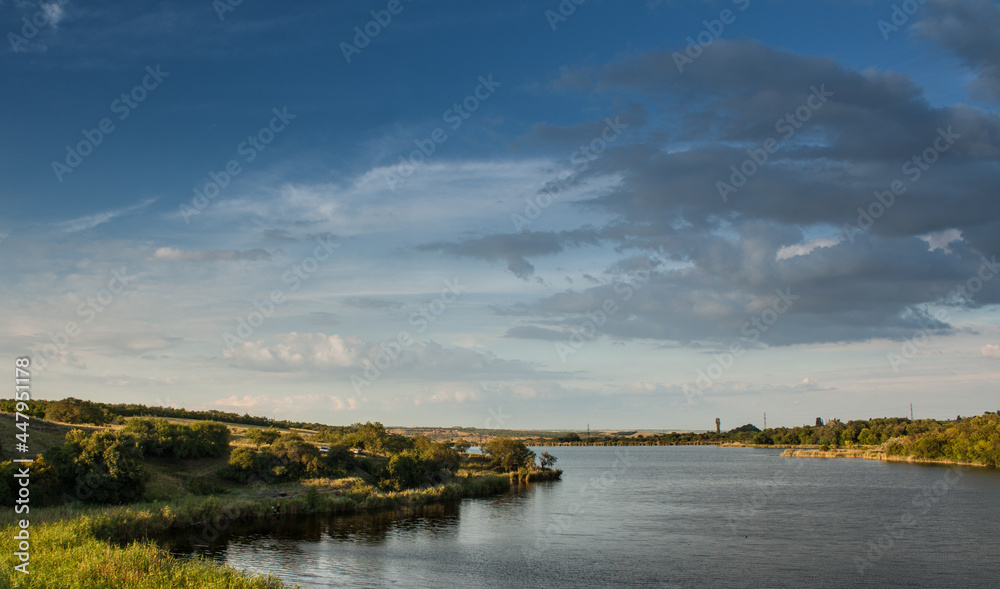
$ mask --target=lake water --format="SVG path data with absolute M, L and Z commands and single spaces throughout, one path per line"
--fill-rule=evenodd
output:
M 469 588 L 534 587 L 556 588 L 597 587 L 990 587 L 1000 587 L 1000 471 L 903 464 L 856 459 L 781 458 L 775 450 L 694 447 L 549 447 L 564 472 L 562 481 L 528 485 L 500 497 L 425 508 L 416 512 L 270 521 L 237 529 L 200 553 L 244 570 L 267 572 L 306 588 L 347 587 Z M 180 540 L 172 549 L 184 552 Z

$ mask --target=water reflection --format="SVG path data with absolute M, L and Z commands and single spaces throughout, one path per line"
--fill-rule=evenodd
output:
M 331 540 L 377 546 L 383 544 L 391 538 L 399 538 L 419 533 L 436 537 L 456 536 L 460 510 L 459 503 L 440 505 L 431 505 L 413 509 L 344 515 L 318 516 L 283 516 L 279 518 L 236 523 L 210 542 L 200 534 L 186 531 L 169 534 L 158 539 L 159 543 L 175 555 L 189 557 L 198 554 L 223 561 L 231 542 L 241 547 L 267 540 L 275 541 L 272 547 L 285 553 L 300 550 L 299 544 Z M 497 500 L 497 505 L 501 506 L 503 500 Z
M 596 586 L 685 587 L 718 586 L 996 587 L 999 513 L 995 508 L 1000 492 L 1000 472 L 969 470 L 957 485 L 930 508 L 896 545 L 860 576 L 851 558 L 868 549 L 865 541 L 881 537 L 885 523 L 912 509 L 912 501 L 942 477 L 943 469 L 860 460 L 786 459 L 768 451 L 653 447 L 630 449 L 625 462 L 610 448 L 561 448 L 560 462 L 566 470 L 562 481 L 521 486 L 502 496 L 405 511 L 330 517 L 288 517 L 234 526 L 208 545 L 192 547 L 187 533 L 162 540 L 177 555 L 199 554 L 244 570 L 271 573 L 304 587 L 517 587 L 576 588 L 584 582 Z

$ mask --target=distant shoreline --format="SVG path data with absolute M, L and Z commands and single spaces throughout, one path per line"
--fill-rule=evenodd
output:
M 786 457 L 827 458 L 857 458 L 887 462 L 897 462 L 919 464 L 929 464 L 959 466 L 971 466 L 985 468 L 993 468 L 992 466 L 948 459 L 934 459 L 920 458 L 913 456 L 893 456 L 887 455 L 879 448 L 858 449 L 854 448 L 842 448 L 826 450 L 799 448 L 790 447 L 779 456 Z

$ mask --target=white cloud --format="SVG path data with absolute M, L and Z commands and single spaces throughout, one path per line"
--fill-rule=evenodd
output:
M 839 243 L 839 239 L 825 238 L 814 238 L 801 243 L 782 247 L 777 252 L 777 259 L 782 260 L 798 256 L 806 255 L 818 248 L 824 248 L 833 246 Z
M 261 413 L 272 414 L 282 412 L 292 411 L 306 407 L 316 410 L 351 411 L 357 409 L 359 404 L 358 399 L 353 397 L 345 398 L 334 395 L 298 395 L 286 397 L 274 397 L 266 395 L 245 396 L 232 395 L 232 396 L 215 400 L 210 404 L 216 407 L 234 409 L 240 411 L 254 410 Z
M 991 345 L 986 345 L 981 348 L 981 353 L 983 357 L 992 358 L 996 358 L 1000 359 L 1000 345 L 990 344 Z
M 960 241 L 963 239 L 961 230 L 956 229 L 950 229 L 921 236 L 920 239 L 927 242 L 931 251 L 940 249 L 946 253 L 952 253 L 948 245 L 956 241 Z
M 526 363 L 498 358 L 491 352 L 481 352 L 459 347 L 447 347 L 433 341 L 413 344 L 401 350 L 396 340 L 385 344 L 367 342 L 356 336 L 345 337 L 335 334 L 293 332 L 273 336 L 274 344 L 262 340 L 246 342 L 223 351 L 223 357 L 240 368 L 267 371 L 303 371 L 340 372 L 360 375 L 376 371 L 380 374 L 400 375 L 440 381 L 442 375 L 474 374 L 478 377 L 492 376 L 505 377 L 513 374 L 530 377 L 535 374 L 534 368 Z
M 60 0 L 56 2 L 44 3 L 39 5 L 42 10 L 45 14 L 51 27 L 56 28 L 60 22 L 64 19 L 66 13 L 62 6 L 67 3 L 67 0 Z
M 481 386 L 469 383 L 439 383 L 424 388 L 414 399 L 414 404 L 418 405 L 430 403 L 463 403 L 473 401 L 477 402 L 483 400 L 483 392 Z
M 522 212 L 525 206 L 523 195 L 532 195 L 555 178 L 552 161 L 530 159 L 521 161 L 482 162 L 474 161 L 438 161 L 419 166 L 412 175 L 393 189 L 386 178 L 398 173 L 398 166 L 374 167 L 356 177 L 340 183 L 288 184 L 269 187 L 247 186 L 242 196 L 219 201 L 203 211 L 204 215 L 228 224 L 252 219 L 276 226 L 295 228 L 307 223 L 310 233 L 322 230 L 345 236 L 390 232 L 404 229 L 408 232 L 425 230 L 441 238 L 440 227 L 477 220 L 476 225 L 512 228 L 510 219 L 512 211 Z M 617 183 L 616 178 L 603 177 L 572 185 L 553 207 L 562 209 L 559 215 L 546 214 L 546 221 L 555 222 L 560 219 L 571 224 L 594 215 L 585 216 L 566 205 Z M 477 206 L 470 207 L 471 198 Z
M 266 370 L 291 370 L 307 368 L 324 370 L 362 366 L 361 360 L 371 354 L 373 346 L 356 337 L 344 338 L 338 335 L 328 335 L 320 333 L 301 334 L 293 332 L 276 336 L 277 344 L 269 346 L 263 341 L 246 342 L 223 352 L 223 357 L 235 361 L 242 367 Z
M 151 257 L 156 260 L 173 261 L 211 261 L 266 260 L 271 258 L 271 253 L 262 249 L 255 249 L 242 251 L 238 250 L 184 250 L 168 246 L 158 248 Z

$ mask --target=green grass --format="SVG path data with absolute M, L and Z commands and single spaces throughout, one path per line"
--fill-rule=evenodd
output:
M 12 527 L 5 528 L 0 539 L 0 549 L 4 563 L 3 571 L 0 575 L 0 586 L 13 588 L 66 589 L 181 589 L 281 589 L 287 586 L 274 577 L 248 574 L 204 560 L 196 559 L 178 559 L 151 543 L 136 543 L 120 548 L 92 536 L 88 520 L 79 519 L 41 525 L 33 524 L 29 529 L 31 536 L 31 559 L 27 576 L 13 569 L 20 562 L 14 554 L 17 550 Z
M 15 427 L 16 415 L 9 413 L 0 413 L 0 444 L 2 448 L 0 455 L 0 461 L 18 458 L 33 457 L 51 447 L 60 445 L 64 443 L 66 433 L 73 429 L 93 430 L 100 429 L 94 426 L 81 425 L 75 426 L 60 424 L 37 418 L 30 418 L 28 422 L 27 434 L 30 451 L 28 454 L 17 452 L 14 446 L 17 442 L 14 434 L 22 434 L 21 430 Z

